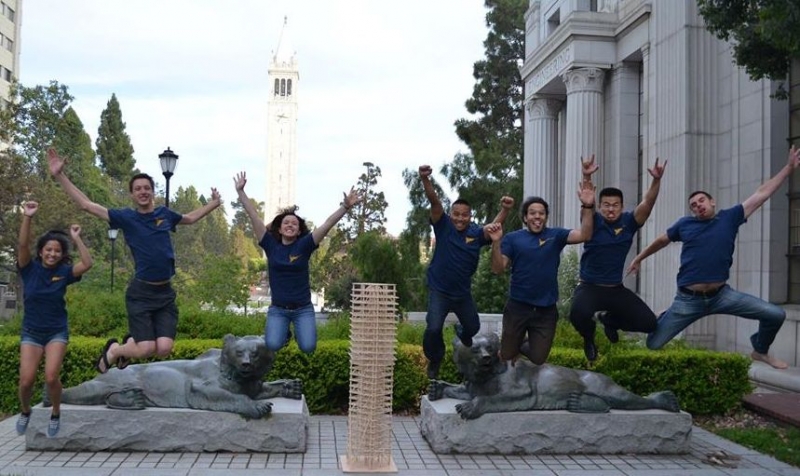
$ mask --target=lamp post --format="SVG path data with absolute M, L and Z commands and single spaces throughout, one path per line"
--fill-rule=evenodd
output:
M 375 165 L 371 162 L 367 161 L 368 162 L 363 162 L 363 166 L 367 167 L 366 177 L 364 191 L 364 196 L 361 202 L 361 218 L 359 224 L 359 236 L 364 233 L 366 222 L 367 213 L 368 197 L 369 188 L 371 180 L 372 169 Z
M 169 147 L 159 155 L 160 162 L 162 173 L 166 180 L 165 205 L 169 209 L 169 200 L 170 196 L 169 187 L 170 179 L 173 175 L 179 155 L 175 154 Z
M 108 231 L 108 237 L 111 242 L 111 291 L 113 294 L 114 288 L 114 282 L 115 260 L 115 244 L 118 234 L 119 229 L 109 228 Z

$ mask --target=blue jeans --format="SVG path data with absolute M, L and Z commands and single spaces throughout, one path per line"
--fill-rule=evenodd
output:
M 443 339 L 443 328 L 446 317 L 449 312 L 455 313 L 462 327 L 461 338 L 471 338 L 480 331 L 480 323 L 477 308 L 471 295 L 460 297 L 455 297 L 430 289 L 426 319 L 426 327 L 423 337 L 423 349 L 426 356 L 431 362 L 439 362 L 443 359 L 445 352 L 445 345 Z
M 724 285 L 717 294 L 711 297 L 694 296 L 679 289 L 671 306 L 658 318 L 656 330 L 648 335 L 647 342 L 647 347 L 651 349 L 657 349 L 661 348 L 692 323 L 705 316 L 715 314 L 727 314 L 760 321 L 758 330 L 750 339 L 754 350 L 759 353 L 767 354 L 770 346 L 774 340 L 785 319 L 785 311 L 780 307 L 745 293 L 734 290 L 729 285 Z
M 316 319 L 313 304 L 309 304 L 295 309 L 288 309 L 274 305 L 270 306 L 267 313 L 267 319 L 265 329 L 265 344 L 271 351 L 277 351 L 286 345 L 290 323 L 294 323 L 295 338 L 301 351 L 305 353 L 313 353 L 316 348 Z

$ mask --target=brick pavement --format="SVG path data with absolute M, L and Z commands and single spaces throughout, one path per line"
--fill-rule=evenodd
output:
M 411 417 L 395 417 L 393 423 L 394 448 L 393 455 L 400 476 L 703 476 L 721 475 L 742 476 L 800 476 L 800 468 L 796 468 L 718 437 L 697 427 L 693 429 L 691 452 L 685 455 L 542 455 L 538 456 L 466 455 L 435 455 L 420 434 L 417 418 Z M 347 418 L 334 416 L 312 416 L 309 431 L 309 445 L 306 454 L 211 453 L 57 452 L 25 451 L 24 437 L 17 436 L 14 429 L 15 417 L 0 422 L 0 475 L 61 476 L 81 475 L 94 476 L 220 476 L 224 475 L 295 476 L 320 476 L 341 475 L 337 457 L 346 452 L 347 436 Z M 703 463 L 708 453 L 722 451 L 741 457 L 736 468 L 727 468 Z

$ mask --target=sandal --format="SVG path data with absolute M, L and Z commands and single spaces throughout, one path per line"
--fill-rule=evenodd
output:
M 123 356 L 119 356 L 117 360 L 116 365 L 119 370 L 123 370 L 130 364 L 131 360 L 130 358 Z M 128 340 L 132 339 L 132 335 L 129 333 L 123 337 L 121 346 L 127 344 Z
M 99 373 L 104 374 L 108 372 L 111 367 L 111 365 L 108 359 L 108 352 L 114 343 L 119 343 L 115 337 L 108 339 L 103 348 L 100 355 L 95 363 L 95 368 Z M 102 364 L 105 367 L 101 367 Z

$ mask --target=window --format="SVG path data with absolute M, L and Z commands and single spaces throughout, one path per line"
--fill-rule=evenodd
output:
M 289 79 L 287 81 L 287 96 L 291 96 L 292 94 L 292 81 L 293 80 Z
M 274 95 L 278 95 L 279 94 L 280 86 L 280 80 L 277 78 L 276 77 L 274 84 Z
M 282 96 L 286 96 L 286 81 L 285 79 L 281 79 L 281 90 L 280 95 Z
M 2 3 L 2 14 L 8 18 L 12 23 L 15 21 L 15 11 L 10 7 L 4 3 Z
M 8 82 L 11 82 L 12 78 L 12 74 L 10 70 L 4 67 L 0 67 L 0 78 L 1 78 Z

